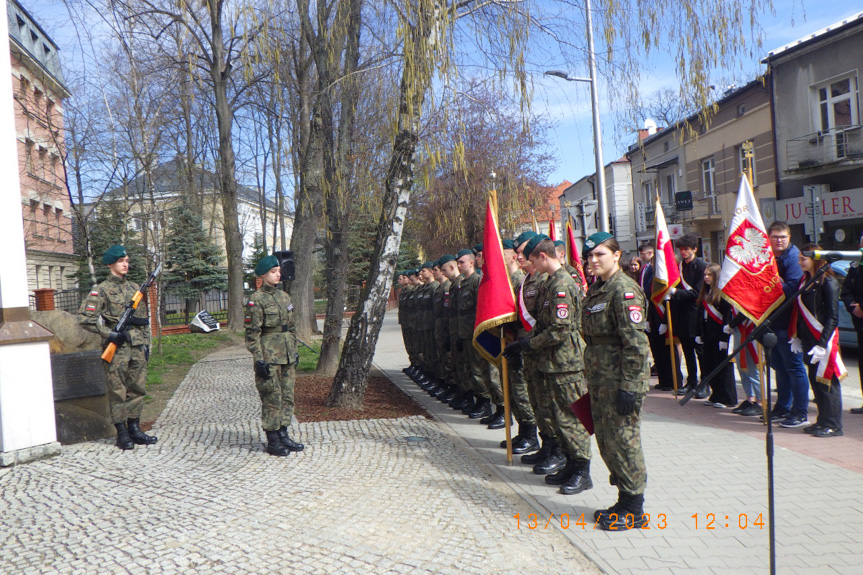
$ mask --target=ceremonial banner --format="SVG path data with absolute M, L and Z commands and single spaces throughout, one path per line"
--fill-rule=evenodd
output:
M 585 294 L 588 289 L 588 285 L 584 271 L 581 258 L 574 235 L 574 228 L 571 215 L 567 220 L 565 232 L 566 252 L 567 262 L 577 270 L 579 278 L 575 281 L 579 282 Z
M 478 290 L 476 316 L 473 345 L 482 356 L 492 363 L 499 364 L 502 357 L 501 337 L 503 324 L 516 320 L 516 304 L 508 270 L 504 261 L 503 250 L 497 220 L 497 204 L 496 191 L 489 192 L 483 239 L 484 272 Z
M 726 257 L 723 263 L 718 284 L 722 297 L 757 325 L 761 323 L 785 298 L 775 258 L 770 246 L 766 230 L 751 188 L 747 178 L 742 176 L 734 214 L 731 222 L 726 248 Z
M 650 298 L 661 316 L 665 316 L 665 309 L 663 303 L 670 289 L 676 286 L 680 281 L 680 272 L 675 259 L 674 250 L 669 233 L 668 228 L 661 205 L 657 196 L 655 214 L 656 244 L 652 292 Z
M 552 241 L 556 241 L 557 240 L 556 235 L 556 228 L 553 217 L 551 219 L 550 217 L 549 228 L 549 232 L 548 236 Z

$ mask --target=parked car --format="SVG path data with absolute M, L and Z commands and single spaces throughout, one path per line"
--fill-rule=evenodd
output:
M 840 301 L 839 308 L 839 332 L 840 346 L 855 349 L 858 347 L 856 332 L 853 325 L 851 316 L 844 305 Z M 847 261 L 838 261 L 831 264 L 834 274 L 840 285 L 840 289 L 846 278 L 851 262 Z

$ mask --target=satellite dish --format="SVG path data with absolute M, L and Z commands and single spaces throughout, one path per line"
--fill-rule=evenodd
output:
M 644 123 L 644 129 L 647 131 L 648 135 L 654 135 L 657 131 L 658 126 L 655 120 L 651 119 L 652 118 L 647 118 Z

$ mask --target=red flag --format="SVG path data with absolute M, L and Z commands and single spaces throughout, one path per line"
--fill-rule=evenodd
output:
M 660 314 L 664 317 L 665 311 L 663 303 L 670 289 L 677 285 L 680 281 L 680 272 L 675 259 L 673 245 L 669 234 L 667 225 L 661 205 L 657 196 L 655 215 L 656 245 L 652 291 L 650 298 Z
M 580 255 L 574 235 L 574 228 L 571 216 L 567 220 L 565 234 L 567 260 L 569 264 L 577 270 L 579 276 L 577 280 L 583 288 L 584 293 L 587 293 L 588 286 L 584 272 Z
M 556 241 L 557 240 L 556 235 L 556 228 L 553 217 L 550 218 L 549 227 L 549 232 L 548 236 L 552 241 Z
M 718 286 L 726 300 L 757 325 L 761 323 L 772 310 L 779 306 L 785 297 L 775 258 L 770 245 L 765 227 L 747 178 L 742 176 L 734 214 L 732 219 L 726 249 L 726 257 L 722 265 Z
M 483 276 L 478 288 L 476 318 L 473 341 L 473 345 L 482 356 L 492 363 L 499 363 L 501 359 L 501 325 L 516 320 L 516 305 L 509 274 L 504 260 L 502 244 L 497 223 L 497 201 L 495 191 L 490 191 L 487 203 L 487 210 L 483 240 L 483 253 L 484 263 Z

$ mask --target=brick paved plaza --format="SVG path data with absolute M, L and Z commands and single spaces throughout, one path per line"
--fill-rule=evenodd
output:
M 437 417 L 435 421 L 422 418 L 300 424 L 293 433 L 307 450 L 284 459 L 265 455 L 249 356 L 239 348 L 213 354 L 194 366 L 155 426 L 159 445 L 121 453 L 111 440 L 64 446 L 59 457 L 0 470 L 0 573 L 167 573 L 454 573 L 767 573 L 766 479 L 762 425 L 692 402 L 682 409 L 665 394 L 650 392 L 643 434 L 650 477 L 644 508 L 654 517 L 651 530 L 612 534 L 577 525 L 578 518 L 614 501 L 615 494 L 594 444 L 593 489 L 572 498 L 560 495 L 519 462 L 508 467 L 498 443 L 502 437 L 431 399 L 400 373 L 406 359 L 393 313 L 385 321 L 374 364 Z M 797 430 L 776 430 L 778 573 L 860 573 L 863 557 L 860 529 L 863 524 L 863 420 L 846 414 L 846 437 L 822 440 L 806 437 Z M 845 385 L 847 400 L 859 401 L 859 383 L 854 368 Z M 766 522 L 762 529 L 754 524 L 760 513 Z

